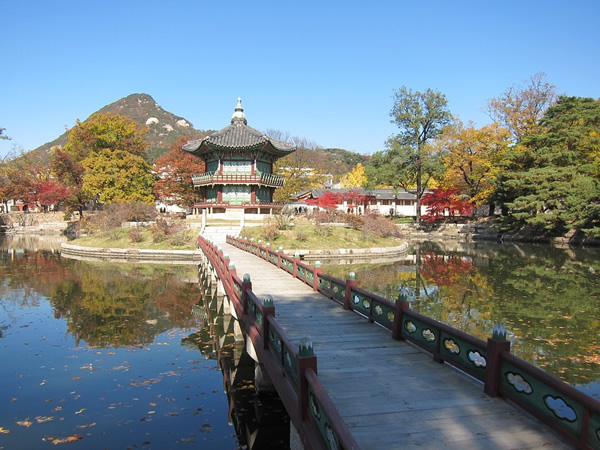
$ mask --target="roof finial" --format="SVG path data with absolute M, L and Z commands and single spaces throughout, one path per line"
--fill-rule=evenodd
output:
M 237 106 L 236 104 L 234 115 L 233 113 L 231 123 L 238 122 L 242 122 L 245 124 L 247 124 L 246 116 L 245 115 L 243 111 L 245 111 L 244 110 L 241 104 L 242 100 L 239 96 L 237 100 Z

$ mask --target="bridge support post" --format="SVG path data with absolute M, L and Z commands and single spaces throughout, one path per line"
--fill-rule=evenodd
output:
M 401 332 L 402 334 L 402 324 L 404 311 L 409 310 L 410 308 L 410 302 L 404 300 L 398 299 L 395 303 L 395 313 L 393 326 L 392 333 L 392 338 L 395 340 L 402 340 Z
M 506 339 L 506 328 L 501 324 L 497 324 L 493 330 L 493 336 L 487 340 L 487 349 L 486 366 L 484 386 L 484 392 L 491 397 L 498 397 L 501 375 L 502 352 L 510 352 L 510 343 Z
M 308 414 L 310 414 L 309 407 L 308 382 L 304 373 L 310 368 L 317 374 L 317 358 L 314 354 L 312 341 L 306 337 L 300 340 L 298 356 L 298 369 L 299 397 L 300 416 L 304 421 L 309 417 Z
M 356 276 L 355 272 L 350 272 L 346 281 L 346 285 L 345 294 L 344 304 L 343 308 L 346 310 L 352 310 L 351 306 L 352 288 L 357 286 Z

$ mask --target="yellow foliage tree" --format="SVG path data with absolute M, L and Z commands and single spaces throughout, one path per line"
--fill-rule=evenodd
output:
M 453 187 L 470 196 L 474 204 L 478 206 L 486 203 L 493 192 L 493 181 L 498 173 L 500 160 L 508 148 L 510 137 L 509 131 L 495 123 L 477 129 L 471 121 L 466 127 L 462 122 L 458 121 L 446 129 L 436 144 L 445 154 L 444 162 L 446 169 L 442 185 L 446 187 Z
M 368 180 L 365 174 L 365 168 L 362 163 L 358 163 L 349 173 L 343 176 L 340 180 L 340 184 L 342 188 L 359 188 L 365 186 Z

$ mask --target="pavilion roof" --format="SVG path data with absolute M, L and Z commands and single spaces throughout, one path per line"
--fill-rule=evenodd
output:
M 182 147 L 183 150 L 191 153 L 197 156 L 201 156 L 216 150 L 250 150 L 257 149 L 276 156 L 281 157 L 293 152 L 297 149 L 293 145 L 270 137 L 259 131 L 247 125 L 246 118 L 241 105 L 241 99 L 238 97 L 238 103 L 233 114 L 230 125 L 201 139 L 190 141 Z

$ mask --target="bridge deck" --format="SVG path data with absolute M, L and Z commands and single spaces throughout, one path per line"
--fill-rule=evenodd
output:
M 544 425 L 507 404 L 504 400 L 491 398 L 484 394 L 482 385 L 448 366 L 434 362 L 430 356 L 402 341 L 394 341 L 389 332 L 348 311 L 285 272 L 253 255 L 227 244 L 223 244 L 224 253 L 228 253 L 239 274 L 250 273 L 253 291 L 260 297 L 266 294 L 273 295 L 277 320 L 296 344 L 304 337 L 311 337 L 318 360 L 318 376 L 356 440 L 363 449 L 390 449 L 397 448 L 494 449 L 571 448 Z

